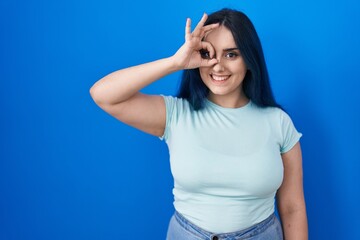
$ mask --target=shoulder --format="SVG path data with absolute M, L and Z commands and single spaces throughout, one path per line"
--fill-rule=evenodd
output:
M 264 116 L 268 117 L 268 118 L 276 120 L 280 120 L 284 118 L 290 118 L 288 114 L 282 109 L 278 107 L 270 107 L 272 106 L 266 107 L 260 107 L 255 104 L 253 104 L 253 110 L 257 112 L 258 112 Z
M 187 99 L 175 97 L 173 96 L 166 96 L 162 95 L 163 99 L 164 98 L 166 110 L 166 117 L 168 122 L 177 122 L 182 118 L 190 114 L 192 114 L 192 108 L 190 104 Z
M 264 108 L 256 106 L 255 108 L 256 110 L 255 111 L 259 112 L 261 116 L 262 117 L 268 121 L 273 128 L 278 129 L 282 131 L 289 126 L 293 125 L 293 122 L 290 116 L 287 112 L 282 109 L 278 107 L 266 107 Z
M 186 101 L 186 99 L 180 98 L 175 96 L 167 95 L 159 95 L 161 96 L 165 99 L 163 100 L 173 103 Z
M 190 104 L 186 99 L 182 98 L 175 97 L 173 96 L 169 96 L 161 95 L 164 99 L 167 111 L 177 109 L 190 109 Z
M 168 96 L 160 95 L 164 98 L 166 113 L 166 123 L 165 130 L 164 134 L 161 139 L 165 139 L 167 142 L 168 140 L 172 134 L 172 132 L 179 128 L 179 126 L 190 120 L 191 118 L 187 117 L 194 113 L 193 112 L 190 104 L 186 99 L 172 96 Z

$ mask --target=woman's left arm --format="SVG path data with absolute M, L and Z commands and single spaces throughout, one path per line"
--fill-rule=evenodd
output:
M 284 177 L 283 182 L 276 195 L 278 211 L 281 219 L 285 240 L 308 240 L 308 230 L 307 219 L 304 195 L 303 186 L 302 154 L 301 153 L 300 143 L 298 142 L 292 149 L 282 155 L 282 157 L 284 168 Z

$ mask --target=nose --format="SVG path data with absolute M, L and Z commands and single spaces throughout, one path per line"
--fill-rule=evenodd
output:
M 224 67 L 219 58 L 218 60 L 217 58 L 218 62 L 213 66 L 213 70 L 216 72 L 220 72 L 224 71 Z

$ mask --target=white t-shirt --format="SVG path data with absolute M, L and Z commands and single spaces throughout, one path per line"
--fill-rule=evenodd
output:
M 274 107 L 260 108 L 250 101 L 247 105 L 239 108 L 225 108 L 206 100 L 205 108 L 197 111 L 193 110 L 187 100 L 164 95 L 166 107 L 166 125 L 165 132 L 161 139 L 165 140 L 169 148 L 171 169 L 174 179 L 174 208 L 191 222 L 208 231 L 216 233 L 224 233 L 242 230 L 264 220 L 274 212 L 275 195 L 283 180 L 283 166 L 281 154 L 288 151 L 299 141 L 301 134 L 297 132 L 289 116 L 282 110 Z

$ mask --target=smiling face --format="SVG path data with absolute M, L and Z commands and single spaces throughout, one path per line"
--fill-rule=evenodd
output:
M 237 47 L 231 32 L 225 26 L 220 26 L 220 27 L 212 31 L 205 37 L 204 41 L 210 42 L 216 52 L 214 58 L 218 59 L 218 63 L 210 67 L 199 67 L 201 77 L 204 83 L 209 89 L 209 99 L 214 102 L 225 107 L 238 107 L 244 104 L 247 100 L 242 88 L 242 83 L 247 71 L 247 68 L 239 50 Z M 202 52 L 202 57 L 209 57 L 207 52 Z

